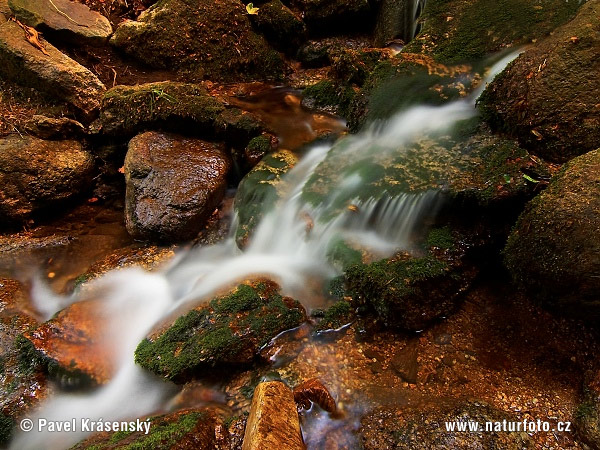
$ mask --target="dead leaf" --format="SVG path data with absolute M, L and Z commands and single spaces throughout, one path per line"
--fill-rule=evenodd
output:
M 50 56 L 48 52 L 46 51 L 45 47 L 40 40 L 40 35 L 38 31 L 31 27 L 25 25 L 15 18 L 11 19 L 24 30 L 26 39 L 36 48 L 42 52 L 45 56 Z
M 259 10 L 259 8 L 254 7 L 253 3 L 248 3 L 246 6 L 247 13 L 251 15 L 257 15 Z
M 309 409 L 312 402 L 316 403 L 324 410 L 331 413 L 336 412 L 336 402 L 326 387 L 322 383 L 319 379 L 310 379 L 293 388 L 294 399 L 300 408 Z

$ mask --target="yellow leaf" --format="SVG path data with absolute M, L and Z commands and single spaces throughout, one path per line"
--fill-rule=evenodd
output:
M 255 8 L 253 4 L 254 3 L 249 3 L 246 5 L 246 9 L 249 15 L 256 15 L 258 14 L 259 8 Z

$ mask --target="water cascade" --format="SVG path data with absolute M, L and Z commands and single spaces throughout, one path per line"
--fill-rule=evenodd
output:
M 90 283 L 87 288 L 66 298 L 59 297 L 38 285 L 33 292 L 35 306 L 48 317 L 69 304 L 93 298 L 100 303 L 105 325 L 105 345 L 111 346 L 112 363 L 116 369 L 109 383 L 89 393 L 58 393 L 46 401 L 32 418 L 42 417 L 50 421 L 80 418 L 109 421 L 136 418 L 159 410 L 173 392 L 175 386 L 158 380 L 135 365 L 133 356 L 136 346 L 158 323 L 177 312 L 192 308 L 215 293 L 253 275 L 266 275 L 279 282 L 286 293 L 301 290 L 312 279 L 325 280 L 340 273 L 340 269 L 327 260 L 327 252 L 334 241 L 345 238 L 360 247 L 368 248 L 382 258 L 400 249 L 410 250 L 412 232 L 421 225 L 423 216 L 433 214 L 442 200 L 436 191 L 374 199 L 350 201 L 354 208 L 344 210 L 335 217 L 325 218 L 328 204 L 335 203 L 337 195 L 352 199 L 354 194 L 360 192 L 363 180 L 358 176 L 343 179 L 330 193 L 325 203 L 316 208 L 302 201 L 302 190 L 317 166 L 324 160 L 331 149 L 330 145 L 315 145 L 286 176 L 286 182 L 290 187 L 285 198 L 264 216 L 245 251 L 238 250 L 233 236 L 218 244 L 181 253 L 162 271 L 149 274 L 138 268 L 118 270 Z M 442 132 L 457 122 L 475 116 L 476 93 L 470 97 L 438 107 L 418 106 L 399 113 L 383 126 L 373 126 L 357 135 L 348 137 L 342 142 L 345 159 L 351 164 L 372 157 L 366 149 L 375 148 L 378 152 L 397 151 L 405 144 L 427 133 Z M 66 449 L 86 436 L 86 432 L 68 433 L 18 433 L 10 447 L 14 449 Z M 499 62 L 491 72 L 492 77 L 513 58 L 514 54 Z M 313 306 L 310 299 L 298 296 L 307 308 Z M 306 217 L 310 218 L 311 226 L 307 227 Z

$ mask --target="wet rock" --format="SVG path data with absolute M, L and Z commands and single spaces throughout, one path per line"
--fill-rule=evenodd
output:
M 600 109 L 598 105 L 600 89 L 591 74 L 600 72 L 600 3 L 591 1 L 582 6 L 576 18 L 558 30 L 550 37 L 528 49 L 488 86 L 481 98 L 485 117 L 492 126 L 517 138 L 524 147 L 549 160 L 563 162 L 598 147 L 600 136 Z
M 29 358 L 45 369 L 51 378 L 58 382 L 64 389 L 70 389 L 100 385 L 106 383 L 111 377 L 114 371 L 112 352 L 107 344 L 107 337 L 102 329 L 108 325 L 108 318 L 103 312 L 102 303 L 91 300 L 73 304 L 61 311 L 53 318 L 33 330 L 25 332 L 21 350 L 23 359 Z
M 391 366 L 401 379 L 408 383 L 414 384 L 417 382 L 418 368 L 418 341 L 414 340 L 407 344 L 404 348 L 395 353 L 390 362 Z
M 195 448 L 210 449 L 230 449 L 229 433 L 224 423 L 222 411 L 215 408 L 203 408 L 180 411 L 173 413 L 142 419 L 142 422 L 149 421 L 150 425 L 148 435 L 144 431 L 122 432 L 105 432 L 97 433 L 71 448 L 75 450 L 80 450 L 92 448 L 102 449 L 117 448 L 129 449 L 140 448 L 187 449 Z
M 340 300 L 322 312 L 319 316 L 321 316 L 319 321 L 315 329 L 318 332 L 338 329 L 352 322 L 355 315 L 350 303 L 344 300 Z M 312 315 L 316 315 L 314 311 Z
M 213 299 L 208 305 L 198 307 L 175 321 L 169 328 L 143 341 L 136 350 L 136 362 L 151 371 L 171 380 L 179 381 L 204 372 L 212 368 L 239 367 L 251 364 L 256 358 L 260 349 L 281 332 L 298 326 L 306 320 L 305 311 L 300 303 L 288 297 L 282 297 L 276 284 L 266 280 L 240 285 L 229 295 Z
M 4 62 L 0 67 L 0 75 L 17 83 L 37 89 L 53 97 L 66 101 L 81 111 L 86 118 L 92 118 L 99 107 L 102 95 L 105 90 L 104 86 L 95 75 L 41 38 L 45 53 L 28 42 L 23 29 L 13 21 L 8 21 L 0 24 L 0 58 Z
M 235 199 L 234 207 L 238 215 L 238 225 L 235 235 L 238 246 L 242 247 L 246 245 L 251 234 L 265 213 L 276 205 L 277 199 L 281 196 L 285 186 L 282 182 L 282 177 L 298 162 L 298 157 L 292 152 L 285 150 L 280 150 L 267 156 L 243 178 L 238 187 Z
M 253 15 L 251 17 L 252 22 L 255 23 L 258 29 L 274 47 L 278 48 L 284 51 L 294 52 L 305 38 L 306 32 L 306 25 L 292 11 L 279 0 L 274 0 L 260 5 L 259 14 Z
M 425 256 L 415 257 L 400 254 L 395 257 L 371 263 L 352 266 L 345 273 L 345 283 L 347 291 L 352 297 L 353 306 L 370 309 L 386 326 L 415 331 L 421 330 L 437 318 L 447 315 L 454 310 L 461 294 L 469 287 L 478 271 L 468 257 L 468 245 L 450 234 L 449 242 L 440 244 L 443 248 L 431 246 Z
M 37 322 L 29 312 L 28 304 L 23 287 L 19 282 L 10 279 L 0 278 L 0 423 L 0 446 L 9 436 L 13 426 L 6 430 L 4 425 L 17 420 L 27 415 L 46 396 L 48 389 L 44 374 L 33 365 L 30 360 L 21 357 L 22 333 L 36 326 Z
M 130 141 L 125 161 L 125 174 L 127 187 L 125 212 L 127 229 L 135 238 L 165 241 L 179 241 L 191 239 L 197 235 L 202 225 L 222 200 L 227 186 L 226 178 L 230 165 L 228 157 L 218 145 L 196 139 L 155 132 L 148 132 L 137 136 Z
M 84 150 L 78 141 L 46 141 L 28 136 L 22 137 L 14 135 L 0 140 L 0 210 L 4 224 L 26 220 L 35 214 L 52 211 L 51 209 L 75 197 L 90 186 L 93 174 L 94 164 L 92 156 Z
M 304 20 L 307 24 L 311 33 L 318 34 L 323 34 L 323 30 L 348 31 L 356 31 L 357 28 L 364 29 L 368 27 L 371 23 L 371 16 L 372 12 L 368 0 L 293 0 L 292 5 L 303 12 Z
M 93 45 L 104 45 L 112 33 L 112 28 L 107 18 L 96 12 L 89 9 L 86 5 L 68 0 L 9 0 L 8 4 L 15 15 L 20 21 L 45 33 L 66 41 L 77 44 L 84 42 Z
M 321 110 L 344 117 L 348 116 L 352 101 L 356 93 L 352 87 L 344 83 L 336 83 L 330 80 L 324 80 L 308 87 L 303 91 L 302 104 L 305 108 L 312 109 Z
M 278 140 L 276 136 L 269 134 L 261 134 L 263 135 L 252 138 L 244 150 L 244 158 L 245 162 L 250 169 L 255 167 L 263 158 L 266 154 L 277 150 L 278 146 Z
M 218 137 L 237 148 L 244 148 L 254 138 L 260 136 L 265 127 L 262 121 L 255 115 L 237 108 L 228 108 L 219 114 L 215 121 L 215 126 Z
M 582 441 L 593 448 L 600 448 L 600 372 L 588 371 L 585 376 L 582 402 L 577 407 L 574 414 L 574 424 L 575 430 Z
M 401 39 L 404 43 L 408 43 L 417 33 L 417 20 L 420 16 L 426 1 L 422 0 L 417 2 L 402 0 L 383 0 L 380 2 L 374 34 L 374 45 L 377 47 L 383 47 L 389 42 L 395 39 Z
M 600 318 L 597 299 L 600 288 L 599 268 L 600 264 L 600 242 L 598 238 L 600 231 L 600 148 L 576 158 L 566 164 L 544 192 L 531 201 L 519 218 L 508 240 L 505 250 L 505 262 L 517 284 L 535 298 L 539 299 L 543 304 L 564 314 L 572 315 L 595 322 Z
M 439 399 L 435 404 L 421 405 L 417 408 L 395 407 L 378 408 L 361 419 L 360 437 L 362 446 L 365 450 L 378 449 L 400 449 L 423 450 L 428 449 L 449 450 L 489 448 L 517 449 L 536 448 L 533 440 L 525 431 L 459 432 L 446 430 L 445 423 L 472 422 L 483 424 L 487 422 L 518 421 L 518 419 L 502 411 L 497 410 L 481 402 L 471 401 L 459 403 L 446 401 Z
M 572 18 L 582 3 L 578 2 L 565 2 L 561 0 L 549 0 L 541 4 L 524 3 L 518 0 L 427 0 L 423 16 L 423 31 L 405 47 L 403 52 L 412 53 L 424 53 L 434 56 L 438 62 L 453 63 L 468 61 L 476 61 L 503 49 L 531 42 L 545 36 Z
M 63 139 L 76 137 L 80 137 L 84 134 L 85 130 L 82 124 L 75 120 L 64 117 L 56 118 L 48 117 L 41 115 L 34 115 L 25 125 L 25 131 L 41 139 Z
M 251 408 L 246 427 L 242 450 L 260 450 L 264 449 L 301 450 L 305 448 L 300 429 L 300 425 L 292 391 L 282 382 L 272 381 L 259 384 L 254 392 Z
M 234 81 L 257 79 L 277 79 L 281 77 L 283 64 L 279 54 L 268 46 L 263 37 L 253 32 L 251 24 L 243 4 L 234 0 L 227 0 L 217 3 L 207 3 L 190 0 L 161 0 L 142 13 L 136 21 L 124 22 L 116 31 L 110 42 L 128 54 L 151 66 L 159 68 L 174 68 L 186 73 L 189 78 L 193 80 L 208 78 L 216 80 Z
M 168 82 L 160 82 L 131 86 L 117 86 L 107 91 L 102 101 L 100 119 L 103 134 L 122 136 L 130 136 L 142 130 L 160 128 L 170 131 L 183 131 L 193 129 L 195 134 L 211 136 L 215 135 L 215 122 L 225 110 L 224 105 L 218 100 L 209 96 L 202 86 L 195 84 Z
M 310 409 L 314 402 L 324 410 L 330 413 L 334 413 L 336 411 L 337 407 L 335 400 L 327 389 L 319 379 L 309 379 L 296 386 L 293 390 L 294 399 L 298 406 L 304 409 Z

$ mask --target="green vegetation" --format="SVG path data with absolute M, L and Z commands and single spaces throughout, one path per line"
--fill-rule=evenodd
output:
M 340 239 L 331 244 L 328 250 L 327 255 L 328 260 L 344 269 L 362 262 L 362 254 L 360 251 L 353 248 L 346 242 L 342 239 Z
M 337 329 L 349 323 L 353 320 L 353 310 L 349 302 L 344 300 L 340 300 L 324 311 L 322 318 L 316 327 L 316 331 L 320 332 L 333 329 Z
M 10 441 L 15 424 L 14 420 L 10 417 L 0 412 L 0 445 L 4 446 Z
M 434 248 L 446 250 L 451 250 L 455 248 L 455 239 L 451 231 L 448 227 L 433 228 L 429 233 L 426 240 L 426 246 L 429 248 Z
M 323 109 L 337 114 L 343 117 L 348 116 L 352 101 L 355 95 L 355 91 L 351 86 L 344 84 L 337 84 L 329 80 L 324 80 L 306 88 L 303 92 L 303 103 L 312 108 Z
M 259 349 L 270 342 L 270 340 L 282 331 L 296 327 L 305 320 L 304 311 L 300 303 L 288 298 L 284 298 L 278 293 L 277 286 L 269 282 L 261 282 L 250 285 L 241 284 L 232 294 L 214 299 L 207 306 L 193 310 L 176 320 L 172 326 L 153 340 L 146 339 L 139 344 L 135 354 L 136 362 L 146 368 L 171 380 L 178 380 L 187 375 L 221 364 L 243 365 L 251 363 Z

